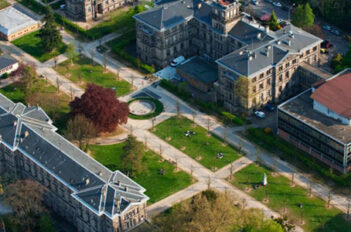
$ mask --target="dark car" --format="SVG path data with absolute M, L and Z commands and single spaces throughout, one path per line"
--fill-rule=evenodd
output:
M 338 36 L 340 36 L 340 34 L 339 30 L 335 29 L 332 29 L 330 32 L 335 35 Z
M 276 109 L 275 108 L 273 105 L 269 104 L 268 103 L 265 107 L 265 109 L 266 109 L 271 112 L 272 112 Z
M 333 43 L 332 45 L 329 41 L 325 40 L 321 43 L 321 47 L 327 49 L 333 47 Z

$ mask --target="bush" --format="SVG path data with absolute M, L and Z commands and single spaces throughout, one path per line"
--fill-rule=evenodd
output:
M 264 129 L 264 133 L 266 134 L 270 134 L 271 132 L 271 128 L 267 127 Z
M 8 73 L 4 73 L 1 77 L 3 79 L 4 79 L 8 78 L 9 74 Z

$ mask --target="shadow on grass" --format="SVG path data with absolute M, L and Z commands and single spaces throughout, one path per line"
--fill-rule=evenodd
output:
M 338 215 L 332 218 L 327 219 L 327 221 L 318 228 L 313 231 L 317 232 L 351 232 L 351 216 L 349 221 L 345 220 L 345 214 L 338 214 Z M 324 219 L 320 217 L 316 217 L 317 222 Z

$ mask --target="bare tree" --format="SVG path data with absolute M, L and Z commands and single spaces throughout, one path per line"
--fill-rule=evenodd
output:
M 131 82 L 131 87 L 134 88 L 134 82 L 135 76 L 133 74 L 130 76 Z
M 56 56 L 53 58 L 54 62 L 54 67 L 56 68 L 58 60 L 58 56 Z
M 15 216 L 12 219 L 15 223 L 20 225 L 26 231 L 32 231 L 35 227 L 37 223 L 36 217 L 43 213 L 47 211 L 43 204 L 43 196 L 46 190 L 42 185 L 35 181 L 26 179 L 28 180 L 19 180 L 14 183 L 10 185 L 6 188 L 3 196 L 5 201 L 12 209 Z
M 105 53 L 103 56 L 103 62 L 104 70 L 106 73 L 107 69 L 107 57 Z
M 70 97 L 72 101 L 74 96 L 74 95 L 72 86 L 70 86 Z
M 195 125 L 196 112 L 194 111 L 192 111 L 192 120 Z
M 330 205 L 332 196 L 332 190 L 329 190 L 328 195 L 327 206 L 329 209 Z
M 61 83 L 58 77 L 56 77 L 56 84 L 57 92 L 59 92 L 60 91 Z
M 261 150 L 258 146 L 256 149 L 256 162 L 257 164 L 261 162 Z
M 179 101 L 176 101 L 176 109 L 177 117 L 179 117 L 181 112 L 181 107 Z
M 83 115 L 79 114 L 73 118 L 69 120 L 67 124 L 67 128 L 65 132 L 65 136 L 70 140 L 73 141 L 77 141 L 80 149 L 86 148 L 88 147 L 90 143 L 90 139 L 91 139 L 97 135 L 97 133 L 95 127 L 92 122 Z
M 120 72 L 118 69 L 116 72 L 116 81 L 120 81 Z
M 175 158 L 175 169 L 178 170 L 178 164 L 179 158 L 177 155 Z
M 208 175 L 207 183 L 208 189 L 210 189 L 212 180 L 210 175 L 209 177 Z
M 161 143 L 159 146 L 159 155 L 163 155 L 162 154 L 163 149 Z
M 193 175 L 194 168 L 192 164 L 190 167 L 190 173 L 192 177 Z
M 308 190 L 309 196 L 312 196 L 312 181 L 309 181 Z
M 207 121 L 207 131 L 210 132 L 211 122 L 211 120 L 208 116 Z
M 78 41 L 78 52 L 80 56 L 82 52 L 83 47 L 82 49 L 82 45 L 80 41 Z
M 291 183 L 291 185 L 294 185 L 295 173 L 296 172 L 292 172 Z
M 156 129 L 155 128 L 155 123 L 156 119 L 154 116 L 151 120 L 152 124 L 152 130 Z
M 241 152 L 243 148 L 243 142 L 241 138 L 239 138 L 238 146 L 239 152 Z
M 91 61 L 93 65 L 95 64 L 94 60 L 95 52 L 93 48 L 90 53 L 91 57 Z
M 276 157 L 273 157 L 273 167 L 274 171 L 277 171 L 277 162 L 278 162 Z
M 233 163 L 230 163 L 230 177 L 232 177 L 234 173 L 234 167 Z
M 228 131 L 227 133 L 227 127 L 224 127 L 223 134 L 223 142 L 226 143 L 227 139 L 227 135 Z
M 347 217 L 349 220 L 351 212 L 350 211 L 351 205 L 351 201 L 349 198 L 348 202 L 347 211 Z
M 144 146 L 147 147 L 147 137 L 148 136 L 144 135 Z

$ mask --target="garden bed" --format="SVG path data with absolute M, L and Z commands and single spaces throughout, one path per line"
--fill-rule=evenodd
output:
M 143 115 L 139 115 L 131 113 L 129 115 L 130 118 L 135 119 L 141 120 L 148 119 L 158 116 L 163 110 L 163 104 L 158 100 L 154 98 L 137 98 L 130 100 L 128 103 L 129 105 L 134 102 L 137 101 L 148 101 L 152 103 L 154 107 L 154 109 L 149 113 Z

